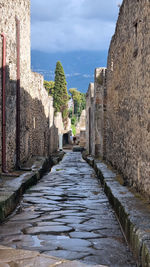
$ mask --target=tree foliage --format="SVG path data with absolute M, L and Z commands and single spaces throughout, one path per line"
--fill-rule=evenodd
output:
M 68 117 L 68 101 L 69 97 L 67 91 L 67 84 L 64 71 L 62 65 L 60 61 L 59 60 L 56 64 L 55 75 L 54 95 L 53 93 L 54 100 L 54 107 L 56 112 L 61 112 L 64 120 Z
M 72 125 L 76 125 L 77 123 L 77 118 L 74 114 L 71 119 L 71 123 Z
M 86 108 L 86 94 L 85 93 L 81 93 L 81 110 L 85 110 Z
M 55 82 L 53 81 L 44 81 L 44 86 L 48 93 L 48 95 L 49 95 L 53 96 L 54 94 L 54 90 Z
M 75 88 L 70 88 L 69 91 L 72 96 L 72 99 L 75 101 L 80 102 L 81 100 L 81 93 Z
M 73 108 L 71 107 L 68 111 L 68 117 L 71 118 L 72 118 L 73 114 Z
M 70 88 L 69 91 L 72 97 L 74 104 L 74 111 L 73 113 L 79 118 L 83 109 L 85 109 L 86 105 L 86 103 L 85 94 L 80 92 L 75 88 Z
M 73 135 L 76 135 L 76 126 L 72 124 L 71 126 Z

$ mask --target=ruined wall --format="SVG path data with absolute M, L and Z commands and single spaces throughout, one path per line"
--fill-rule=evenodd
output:
M 82 112 L 78 123 L 76 127 L 76 134 L 79 135 L 80 135 L 80 131 L 83 130 L 81 131 L 85 131 L 86 127 L 86 110 L 82 110 Z
M 21 147 L 21 158 L 24 162 L 29 153 L 33 155 L 42 155 L 47 156 L 55 150 L 57 150 L 57 141 L 56 137 L 58 136 L 56 128 L 54 124 L 54 118 L 53 97 L 48 96 L 47 92 L 43 86 L 43 81 L 44 83 L 43 77 L 39 74 L 32 72 L 30 73 L 29 90 L 27 94 L 25 91 L 25 94 L 22 105 L 24 105 L 25 115 L 22 111 L 21 116 L 21 121 L 23 122 L 21 125 L 22 128 L 21 133 L 22 134 L 21 139 L 22 140 Z M 24 127 L 24 125 L 27 126 L 28 127 Z M 54 138 L 52 141 L 52 136 Z
M 71 131 L 71 120 L 72 119 L 68 118 L 67 119 L 64 131 L 67 132 Z
M 94 89 L 94 136 L 95 136 L 94 140 L 95 152 L 95 156 L 99 157 L 97 156 L 105 157 L 105 128 L 106 116 L 105 112 L 106 100 L 106 68 L 99 68 L 95 69 Z
M 78 123 L 76 127 L 76 136 L 79 136 L 80 144 L 80 146 L 85 148 L 86 146 L 86 110 L 82 110 L 82 112 Z
M 62 119 L 62 113 L 61 112 L 57 112 L 54 117 L 54 124 L 56 127 L 57 129 L 58 127 L 58 132 L 59 134 L 63 134 L 64 132 L 64 127 Z
M 85 130 L 81 130 L 80 133 L 80 144 L 79 142 L 80 146 L 80 147 L 85 148 L 86 146 L 86 131 Z
M 20 36 L 20 153 L 21 162 L 25 161 L 33 155 L 47 155 L 57 149 L 58 139 L 58 132 L 54 124 L 54 118 L 53 102 L 43 87 L 43 78 L 41 75 L 31 72 L 30 67 L 31 63 L 30 50 L 30 0 L 11 0 L 9 1 L 1 0 L 0 5 L 0 33 L 4 32 L 6 36 L 6 73 L 7 77 L 6 82 L 6 141 L 7 145 L 6 149 L 7 161 L 7 170 L 11 169 L 15 167 L 16 159 L 16 98 L 17 76 L 17 26 L 16 17 L 20 22 L 20 28 L 19 32 Z M 0 81 L 2 78 L 2 48 L 3 50 L 2 38 L 0 38 Z M 0 98 L 0 126 L 2 118 L 1 109 L 2 102 Z M 0 139 L 0 157 L 1 155 L 1 137 Z M 0 93 L 2 90 L 2 84 L 0 83 Z M 1 127 L 0 132 L 1 134 Z
M 79 122 L 80 128 L 80 130 L 85 130 L 86 127 L 85 122 L 86 114 L 86 110 L 82 110 L 82 111 Z
M 106 72 L 106 68 L 97 68 L 96 67 L 95 72 L 94 85 L 92 82 L 89 86 L 86 99 L 86 148 L 88 152 L 89 153 L 97 157 L 102 156 L 100 157 L 105 157 L 106 153 Z
M 93 133 L 94 125 L 94 83 L 90 83 L 88 89 L 86 96 L 86 150 L 87 150 L 89 154 L 93 154 L 93 156 L 95 152 L 94 149 L 94 131 Z
M 149 177 L 150 171 L 150 75 L 149 77 L 150 56 L 150 1 L 146 0 L 134 1 L 136 0 L 124 0 L 121 7 L 115 33 L 112 39 L 109 51 L 108 60 L 107 87 L 107 143 L 106 147 L 107 153 L 107 158 L 115 167 L 119 169 L 131 184 L 141 191 L 145 192 L 150 196 L 150 181 Z
M 17 72 L 17 34 L 16 17 L 21 21 L 20 28 L 20 50 L 21 56 L 20 60 L 21 74 L 22 72 L 21 79 L 21 86 L 24 91 L 24 83 L 27 83 L 28 79 L 26 78 L 29 72 L 30 68 L 30 0 L 24 1 L 18 1 L 20 0 L 13 1 L 9 1 L 1 0 L 0 5 L 0 33 L 4 32 L 6 39 L 6 108 L 6 141 L 7 145 L 6 150 L 6 154 L 8 165 L 8 169 L 14 166 L 16 159 L 16 94 Z M 1 46 L 0 61 L 1 67 L 2 67 L 2 49 L 3 51 L 2 42 L 2 38 L 0 38 L 0 48 Z M 2 77 L 2 68 L 1 68 L 1 72 L 0 76 Z M 0 116 L 0 120 L 3 118 Z

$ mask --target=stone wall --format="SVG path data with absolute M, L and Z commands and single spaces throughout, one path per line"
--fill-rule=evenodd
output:
M 16 17 L 20 22 L 20 52 L 21 56 L 20 59 L 21 77 L 20 81 L 22 90 L 23 91 L 26 86 L 25 85 L 29 79 L 27 79 L 28 74 L 30 70 L 30 1 L 21 1 L 17 0 L 15 1 L 11 0 L 9 1 L 1 0 L 0 5 L 0 33 L 4 33 L 6 37 L 6 141 L 7 145 L 6 149 L 7 165 L 8 169 L 14 167 L 16 160 L 16 97 L 17 75 L 17 32 Z M 2 38 L 0 38 L 0 50 L 1 48 L 0 58 L 1 70 L 0 75 L 2 78 L 2 53 L 3 47 Z M 0 120 L 2 120 L 2 116 L 0 116 Z M 1 90 L 1 84 L 0 85 L 0 92 Z
M 112 39 L 109 51 L 108 60 L 107 91 L 107 159 L 115 166 L 119 169 L 132 185 L 143 191 L 150 195 L 150 181 L 149 177 L 150 173 L 150 78 L 149 74 L 150 58 L 150 1 L 146 0 L 139 1 L 129 0 L 131 1 L 124 0 L 120 10 L 120 14 L 118 20 L 115 34 Z
M 0 33 L 4 32 L 6 39 L 6 153 L 7 169 L 10 170 L 14 168 L 16 163 L 16 99 L 17 77 L 17 49 L 18 45 L 17 40 L 17 32 L 20 34 L 20 157 L 21 163 L 27 160 L 33 155 L 42 155 L 47 156 L 58 148 L 58 131 L 54 123 L 54 116 L 53 101 L 51 97 L 49 97 L 43 86 L 43 77 L 36 73 L 31 72 L 30 65 L 31 67 L 30 46 L 30 0 L 8 0 L 10 1 L 1 0 L 0 5 L 0 11 L 1 15 L 0 20 Z M 0 90 L 2 93 L 2 63 L 3 39 L 0 37 Z M 2 134 L 1 124 L 2 118 L 1 109 L 2 111 L 2 104 L 1 93 L 0 96 L 0 133 Z M 17 30 L 17 19 L 20 23 L 20 30 Z M 2 148 L 1 137 L 0 139 L 0 157 Z
M 85 130 L 81 130 L 80 133 L 80 144 L 79 142 L 80 147 L 85 148 L 86 146 L 86 131 Z
M 61 112 L 57 112 L 54 117 L 54 124 L 56 127 L 57 129 L 58 127 L 58 134 L 63 134 L 64 132 L 64 127 L 62 119 L 62 113 Z
M 80 135 L 80 131 L 82 130 L 85 131 L 86 127 L 86 110 L 82 110 L 81 115 L 79 119 L 79 122 L 77 123 L 76 130 L 76 134 L 79 135 Z
M 86 127 L 85 122 L 86 114 L 86 110 L 82 110 L 82 111 L 79 122 L 80 127 L 81 128 L 79 129 L 84 131 Z
M 94 140 L 95 154 L 97 156 L 105 157 L 106 152 L 105 145 L 105 137 L 106 139 L 105 132 L 106 112 L 106 68 L 99 68 L 95 69 L 94 89 L 94 138 L 95 136 Z
M 71 119 L 69 118 L 67 118 L 67 120 L 64 131 L 65 132 L 73 131 L 71 129 Z
M 22 107 L 24 111 L 21 114 L 21 143 L 21 160 L 26 162 L 26 159 L 29 154 L 34 155 L 41 155 L 48 156 L 52 152 L 57 149 L 58 140 L 53 141 L 53 138 L 56 138 L 58 134 L 56 128 L 54 124 L 54 117 L 53 98 L 48 95 L 43 85 L 43 76 L 36 73 L 30 72 L 29 90 L 28 94 L 25 90 L 22 100 Z
M 124 0 L 120 10 L 119 17 L 117 22 L 115 34 L 112 38 L 109 50 L 107 68 L 107 76 L 105 69 L 100 68 L 96 69 L 95 75 L 94 92 L 94 125 L 92 119 L 89 126 L 89 107 L 92 111 L 93 95 L 91 96 L 88 88 L 87 97 L 87 149 L 89 153 L 89 140 L 94 147 L 93 136 L 95 136 L 95 155 L 103 157 L 117 169 L 121 173 L 128 184 L 134 187 L 139 191 L 144 193 L 145 195 L 150 196 L 150 181 L 149 177 L 150 173 L 150 78 L 149 74 L 150 58 L 150 1 L 146 0 L 134 1 L 136 0 Z M 89 138 L 89 129 L 93 129 L 91 133 Z M 92 148 L 90 153 L 94 152 Z M 100 79 L 98 83 L 99 76 Z
M 86 96 L 86 148 L 89 154 L 93 154 L 93 156 L 95 152 L 94 149 L 94 130 L 93 132 L 94 126 L 94 83 L 90 83 L 88 89 Z
M 86 146 L 86 110 L 82 110 L 82 112 L 78 123 L 76 127 L 76 136 L 78 136 L 80 141 L 80 143 L 79 141 L 80 146 L 85 148 Z
M 90 84 L 88 89 L 86 101 L 86 148 L 89 153 L 95 156 L 100 157 L 98 156 L 105 157 L 106 152 L 106 148 L 105 144 L 106 136 L 105 128 L 106 120 L 106 68 L 96 68 L 95 70 L 95 74 L 94 83 Z

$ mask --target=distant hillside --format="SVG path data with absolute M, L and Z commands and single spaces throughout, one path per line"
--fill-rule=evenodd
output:
M 94 71 L 96 67 L 104 67 L 106 66 L 107 58 L 107 51 L 99 52 L 101 51 L 93 51 L 95 52 L 88 51 L 61 53 L 46 53 L 38 51 L 32 50 L 31 53 L 31 60 L 32 70 L 41 74 L 44 76 L 45 80 L 54 80 L 54 74 L 56 63 L 59 59 L 60 60 L 63 66 L 66 75 L 67 85 L 68 91 L 70 87 L 71 88 L 76 88 L 80 91 L 85 93 L 87 90 L 89 83 L 94 81 Z

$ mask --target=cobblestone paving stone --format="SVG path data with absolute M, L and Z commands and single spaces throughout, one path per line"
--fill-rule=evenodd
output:
M 24 196 L 18 208 L 14 214 L 8 218 L 10 219 L 0 226 L 0 244 L 15 248 L 33 250 L 41 252 L 45 254 L 71 260 L 79 260 L 86 263 L 93 264 L 103 264 L 109 266 L 136 266 L 135 262 L 126 244 L 113 211 L 97 179 L 94 171 L 82 158 L 81 153 L 77 153 L 70 152 L 66 154 L 61 162 L 53 168 L 51 172 L 44 176 L 40 182 L 28 190 Z

